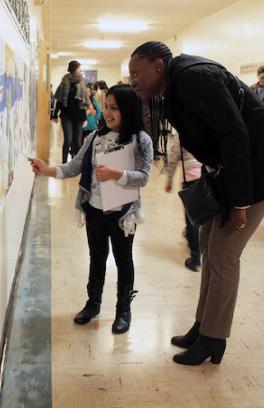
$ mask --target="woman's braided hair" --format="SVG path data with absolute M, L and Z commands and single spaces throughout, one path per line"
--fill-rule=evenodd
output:
M 169 60 L 173 57 L 172 53 L 168 47 L 163 43 L 158 41 L 150 41 L 144 43 L 135 49 L 131 56 L 137 55 L 141 57 L 145 58 L 151 62 L 158 58 L 161 58 L 167 66 Z
M 167 143 L 168 133 L 172 130 L 164 116 L 164 111 L 163 98 L 159 96 L 155 96 L 149 101 L 150 123 L 150 127 L 148 130 L 153 140 L 154 152 L 156 159 L 160 156 L 164 158 L 165 166 L 167 162 Z M 131 57 L 136 55 L 140 57 L 144 58 L 151 62 L 160 57 L 167 66 L 168 63 L 173 57 L 172 53 L 168 47 L 164 43 L 157 41 L 150 41 L 141 45 L 135 49 L 131 56 Z

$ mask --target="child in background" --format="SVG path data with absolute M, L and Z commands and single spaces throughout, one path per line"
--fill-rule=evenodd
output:
M 199 271 L 201 264 L 200 259 L 199 236 L 199 228 L 192 225 L 186 213 L 185 212 L 186 228 L 184 234 L 187 240 L 190 250 L 190 256 L 185 261 L 185 266 L 189 269 L 193 271 Z M 177 133 L 171 135 L 172 141 L 171 152 L 170 150 L 169 156 L 167 174 L 167 182 L 165 190 L 167 193 L 172 191 L 173 178 L 178 164 L 181 160 L 181 154 L 179 136 Z M 184 163 L 186 180 L 188 185 L 200 178 L 201 174 L 201 169 L 202 165 L 186 150 L 182 148 Z
M 89 107 L 87 111 L 87 119 L 86 117 L 87 122 L 86 126 L 83 129 L 83 133 L 82 144 L 83 142 L 85 137 L 87 136 L 98 127 L 99 120 L 100 120 L 102 115 L 102 111 L 94 95 L 93 94 L 91 86 L 88 84 L 86 87 L 88 97 L 89 97 L 91 101 L 91 105 Z
M 84 308 L 74 317 L 75 324 L 86 324 L 100 312 L 101 303 L 106 271 L 106 263 L 109 252 L 109 239 L 110 239 L 114 256 L 118 271 L 116 317 L 112 327 L 112 332 L 118 334 L 126 332 L 129 328 L 131 319 L 130 305 L 135 293 L 133 289 L 134 281 L 134 269 L 132 253 L 135 229 L 135 225 L 131 225 L 131 219 L 137 223 L 136 214 L 141 205 L 140 199 L 103 213 L 100 187 L 100 183 L 109 180 L 114 180 L 121 185 L 133 187 L 143 187 L 147 183 L 152 165 L 153 151 L 151 138 L 143 130 L 141 104 L 133 89 L 128 85 L 116 85 L 109 89 L 106 96 L 104 112 L 105 126 L 101 129 L 90 134 L 85 141 L 81 149 L 71 162 L 55 167 L 49 167 L 43 161 L 35 159 L 32 164 L 34 173 L 59 178 L 75 177 L 81 173 L 80 186 L 75 206 L 85 214 L 87 235 L 90 252 L 90 270 L 87 288 L 88 298 Z M 108 151 L 118 145 L 132 143 L 134 147 L 135 157 L 135 171 L 125 171 L 107 166 L 97 165 L 96 153 Z

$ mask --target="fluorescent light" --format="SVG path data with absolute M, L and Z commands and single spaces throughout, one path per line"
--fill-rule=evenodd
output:
M 107 19 L 103 19 L 105 20 L 101 20 L 98 24 L 99 28 L 101 31 L 114 32 L 139 32 L 144 31 L 148 28 L 148 24 L 144 21 L 134 20 L 121 20 Z
M 62 52 L 57 52 L 57 55 L 60 56 L 70 56 L 73 54 L 69 52 L 65 52 L 61 51 Z
M 52 53 L 51 55 L 50 53 L 50 57 L 53 59 L 56 59 L 60 56 L 56 53 Z
M 89 65 L 96 65 L 97 63 L 97 61 L 92 59 L 78 59 L 77 58 L 78 62 L 80 62 L 81 65 L 86 65 L 84 66 Z
M 114 49 L 121 48 L 122 46 L 122 42 L 120 41 L 101 40 L 90 40 L 85 42 L 85 47 L 90 48 L 94 48 L 101 49 L 105 48 Z

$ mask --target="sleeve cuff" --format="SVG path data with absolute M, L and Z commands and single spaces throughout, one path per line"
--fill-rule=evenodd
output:
M 62 179 L 64 178 L 64 174 L 62 170 L 58 165 L 56 168 L 56 179 Z
M 128 180 L 127 174 L 126 170 L 125 172 L 124 170 L 122 175 L 117 181 L 118 184 L 124 186 L 126 185 Z

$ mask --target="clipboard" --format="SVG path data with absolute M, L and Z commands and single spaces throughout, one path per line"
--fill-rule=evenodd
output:
M 108 211 L 115 208 L 134 201 L 138 199 L 139 195 L 139 187 L 131 187 L 119 185 L 116 180 L 109 180 L 104 182 L 100 182 L 100 183 L 103 211 Z M 120 169 L 121 170 L 135 170 L 135 164 L 134 147 L 132 143 L 123 146 L 118 150 L 113 151 L 108 153 L 96 153 L 97 165 L 104 165 Z

